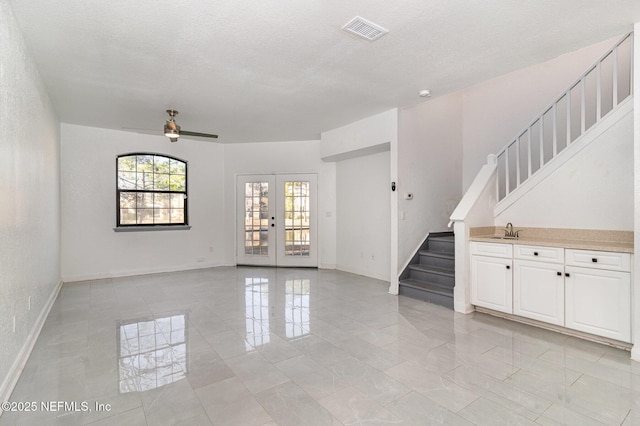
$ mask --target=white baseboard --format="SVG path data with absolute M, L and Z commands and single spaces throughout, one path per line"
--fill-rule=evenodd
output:
M 4 379 L 0 387 L 0 402 L 8 401 L 19 379 L 33 349 L 48 315 L 61 289 L 63 283 L 61 280 L 54 289 L 46 303 L 43 307 L 37 319 L 28 335 L 26 340 L 18 354 L 6 377 Z M 0 415 L 3 413 L 0 408 Z
M 235 264 L 231 264 L 217 262 L 213 263 L 203 263 L 168 267 L 148 268 L 133 270 L 114 271 L 99 273 L 69 275 L 63 276 L 63 282 L 75 282 L 93 280 L 143 275 L 161 273 L 176 272 L 189 270 L 202 269 L 225 266 L 235 266 Z

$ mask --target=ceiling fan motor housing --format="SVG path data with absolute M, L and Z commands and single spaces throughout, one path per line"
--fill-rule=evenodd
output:
M 169 138 L 171 142 L 176 142 L 180 136 L 181 130 L 180 126 L 176 123 L 174 119 L 178 112 L 177 110 L 169 109 L 165 111 L 170 115 L 170 119 L 166 121 L 164 128 L 164 134 Z M 210 138 L 217 138 L 218 136 L 216 135 L 197 132 L 183 131 L 182 133 L 185 135 Z

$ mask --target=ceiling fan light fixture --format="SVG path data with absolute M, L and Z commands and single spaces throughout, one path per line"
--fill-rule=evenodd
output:
M 174 124 L 175 129 L 170 126 L 168 121 L 167 120 L 167 124 L 164 125 L 164 135 L 169 138 L 170 138 L 172 142 L 176 142 L 180 135 L 179 132 L 180 128 L 178 125 Z

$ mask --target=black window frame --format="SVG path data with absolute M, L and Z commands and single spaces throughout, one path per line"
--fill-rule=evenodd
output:
M 179 229 L 189 229 L 188 210 L 189 199 L 188 194 L 188 161 L 166 154 L 154 152 L 131 152 L 117 155 L 115 160 L 116 164 L 115 172 L 116 186 L 116 226 L 115 230 L 123 230 L 127 229 L 132 230 L 136 228 L 146 230 L 174 228 Z M 121 189 L 119 185 L 120 181 L 119 178 L 120 174 L 119 163 L 120 158 L 131 156 L 147 156 L 160 157 L 178 162 L 184 164 L 184 191 L 180 190 L 131 189 Z M 183 215 L 184 221 L 179 223 L 147 223 L 121 224 L 121 218 L 120 197 L 122 192 L 132 193 L 171 194 L 183 194 L 184 198 L 184 213 Z M 153 173 L 155 174 L 155 167 Z

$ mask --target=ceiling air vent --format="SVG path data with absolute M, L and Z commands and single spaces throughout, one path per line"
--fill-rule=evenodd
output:
M 367 40 L 372 41 L 376 40 L 386 34 L 388 30 L 361 17 L 357 16 L 341 28 L 346 31 L 359 36 Z

